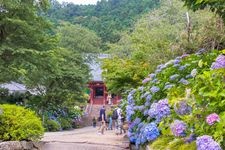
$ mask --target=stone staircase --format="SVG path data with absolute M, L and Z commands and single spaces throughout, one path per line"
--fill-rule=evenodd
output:
M 96 120 L 97 120 L 100 114 L 99 115 L 100 108 L 101 110 L 102 105 L 94 105 L 88 104 L 86 107 L 86 111 L 84 115 L 82 117 L 82 121 L 81 126 L 83 127 L 88 126 L 92 126 L 92 120 L 95 116 Z M 111 106 L 109 105 L 105 105 L 106 112 L 106 116 L 111 110 Z

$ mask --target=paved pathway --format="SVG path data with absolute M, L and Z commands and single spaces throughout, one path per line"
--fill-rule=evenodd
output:
M 42 140 L 45 143 L 43 147 L 43 150 L 123 150 L 127 148 L 128 144 L 127 139 L 123 137 L 125 136 L 123 135 L 115 135 L 115 132 L 111 130 L 106 131 L 104 135 L 101 135 L 97 133 L 97 129 L 92 127 L 84 127 L 86 128 L 77 129 L 69 131 L 57 132 L 51 132 L 45 133 L 45 134 Z

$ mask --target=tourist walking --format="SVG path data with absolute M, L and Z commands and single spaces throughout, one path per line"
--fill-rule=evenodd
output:
M 104 131 L 106 127 L 106 118 L 105 111 L 105 107 L 104 104 L 100 110 L 100 115 L 98 121 L 100 121 L 100 125 L 99 132 L 100 134 L 104 134 Z
M 113 119 L 112 121 L 112 116 L 110 115 L 108 120 L 109 120 L 108 130 L 112 130 L 112 125 Z
M 117 121 L 118 127 L 117 129 L 119 130 L 115 133 L 120 134 L 122 134 L 122 125 L 123 127 L 122 120 L 122 109 L 118 107 L 117 109 L 118 117 Z
M 112 105 L 112 98 L 111 94 L 108 94 L 107 99 L 108 104 L 111 105 Z

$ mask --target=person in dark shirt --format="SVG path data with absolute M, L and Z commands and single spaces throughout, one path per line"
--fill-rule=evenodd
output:
M 100 109 L 100 113 L 99 120 L 101 123 L 99 130 L 100 135 L 101 134 L 104 134 L 104 131 L 106 127 L 105 123 L 106 125 L 106 119 L 105 110 L 105 106 L 104 106 Z
M 100 121 L 106 121 L 105 108 L 104 104 L 100 110 L 99 122 Z

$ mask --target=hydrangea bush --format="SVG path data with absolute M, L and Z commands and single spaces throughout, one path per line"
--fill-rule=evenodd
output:
M 225 99 L 225 62 L 224 55 L 217 52 L 213 52 L 209 53 L 203 54 L 198 53 L 190 55 L 184 55 L 176 58 L 164 64 L 159 65 L 156 70 L 143 80 L 143 86 L 136 89 L 131 90 L 127 97 L 126 117 L 129 123 L 128 137 L 138 147 L 145 144 L 154 142 L 159 136 L 169 136 L 174 139 L 168 140 L 175 143 L 174 146 L 180 145 L 184 147 L 189 145 L 195 149 L 201 150 L 201 142 L 197 143 L 198 139 L 203 135 L 211 137 L 212 141 L 211 140 L 212 145 L 219 145 L 217 146 L 223 145 L 223 140 L 225 133 L 222 128 L 225 127 Z M 180 138 L 182 142 L 176 142 L 176 138 Z M 196 147 L 189 143 L 195 142 L 196 139 Z M 213 150 L 209 145 L 208 149 Z

